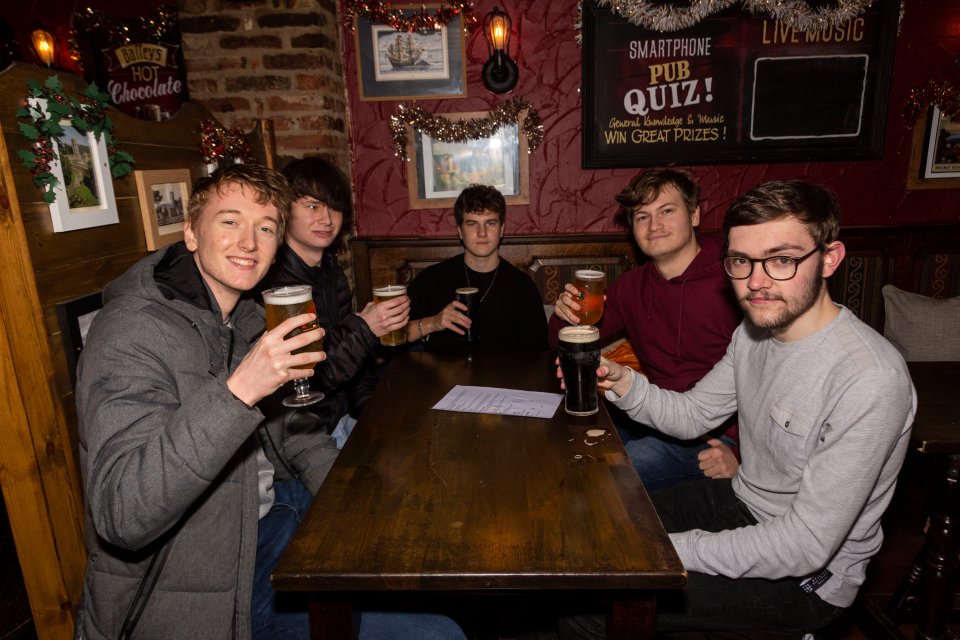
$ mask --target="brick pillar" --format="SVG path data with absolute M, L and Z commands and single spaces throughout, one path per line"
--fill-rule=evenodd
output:
M 178 0 L 179 18 L 190 98 L 205 105 L 226 128 L 239 127 L 249 132 L 258 118 L 273 120 L 279 167 L 292 158 L 321 155 L 334 162 L 350 175 L 347 105 L 336 0 Z M 352 260 L 348 249 L 341 252 L 340 261 L 352 283 Z M 343 229 L 344 244 L 347 248 L 354 229 Z
M 251 130 L 257 118 L 273 119 L 278 155 L 282 158 L 325 155 L 347 170 L 349 166 L 346 103 L 336 0 L 179 0 L 179 16 L 190 97 L 210 109 L 225 126 Z

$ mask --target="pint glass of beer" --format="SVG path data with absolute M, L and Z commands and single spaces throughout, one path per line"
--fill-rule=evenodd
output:
M 600 320 L 604 309 L 604 297 L 606 282 L 605 272 L 585 269 L 576 271 L 574 275 L 574 286 L 579 290 L 576 300 L 581 307 L 576 313 L 580 318 L 580 325 L 594 325 Z
M 373 289 L 373 301 L 375 304 L 383 302 L 396 297 L 406 295 L 407 291 L 407 285 L 388 285 Z M 406 343 L 406 327 L 402 327 L 387 333 L 380 337 L 381 344 L 385 346 L 399 346 Z
M 464 304 L 467 308 L 464 313 L 472 320 L 471 327 L 465 329 L 465 332 L 461 339 L 465 342 L 471 343 L 476 342 L 479 338 L 479 328 L 476 322 L 479 303 L 479 289 L 475 287 L 463 287 L 455 290 L 455 300 Z
M 598 412 L 597 372 L 600 362 L 599 329 L 594 326 L 578 326 L 563 327 L 559 333 L 559 361 L 566 390 L 565 409 L 568 414 L 576 416 L 588 416 Z
M 271 330 L 289 318 L 306 313 L 316 313 L 310 285 L 291 285 L 266 290 L 262 293 L 265 308 L 267 329 Z M 284 399 L 283 404 L 289 407 L 297 407 L 311 405 L 323 399 L 324 393 L 310 391 L 308 377 L 294 380 L 294 394 Z M 318 330 L 319 324 L 315 321 L 296 328 L 283 337 L 288 339 L 307 331 Z M 322 338 L 304 347 L 293 351 L 294 354 L 310 351 L 323 351 L 323 342 Z

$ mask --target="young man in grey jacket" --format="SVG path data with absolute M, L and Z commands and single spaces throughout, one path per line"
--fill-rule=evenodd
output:
M 296 316 L 265 333 L 263 311 L 247 294 L 266 273 L 280 244 L 291 198 L 288 182 L 277 172 L 251 165 L 233 165 L 198 183 L 186 211 L 183 243 L 174 244 L 142 260 L 104 290 L 104 306 L 92 326 L 80 362 L 77 387 L 81 466 L 85 488 L 88 565 L 76 623 L 77 637 L 88 639 L 127 637 L 135 625 L 135 637 L 228 639 L 309 637 L 305 612 L 277 616 L 269 572 L 296 526 L 293 507 L 299 516 L 311 498 L 299 478 L 321 482 L 337 454 L 333 440 L 322 429 L 291 434 L 281 419 L 269 434 L 256 404 L 288 381 L 310 375 L 325 353 L 293 353 L 322 336 L 322 329 L 283 339 L 292 330 L 315 319 L 313 313 Z
M 838 241 L 839 215 L 836 198 L 826 189 L 798 181 L 765 183 L 736 200 L 722 222 L 726 246 L 724 265 L 746 317 L 734 334 L 726 355 L 690 392 L 678 393 L 659 389 L 629 369 L 605 360 L 597 371 L 608 398 L 635 419 L 681 439 L 695 438 L 738 410 L 742 464 L 736 477 L 725 481 L 696 480 L 651 496 L 689 576 L 686 590 L 658 601 L 657 628 L 661 631 L 738 631 L 738 637 L 766 637 L 773 631 L 802 633 L 825 625 L 854 601 L 868 562 L 882 545 L 880 518 L 891 499 L 908 440 L 917 401 L 905 363 L 894 347 L 845 308 L 831 301 L 825 282 L 845 257 L 844 245 Z M 563 638 L 605 638 L 603 618 L 576 616 L 560 621 Z

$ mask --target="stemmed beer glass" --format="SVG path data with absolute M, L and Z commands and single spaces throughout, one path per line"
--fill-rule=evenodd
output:
M 269 331 L 289 318 L 306 313 L 316 313 L 310 285 L 300 285 L 284 286 L 265 290 L 262 295 L 266 312 L 266 326 Z M 309 378 L 294 379 L 294 393 L 283 400 L 283 405 L 289 407 L 301 407 L 311 405 L 325 398 L 324 393 L 310 390 Z M 313 322 L 300 326 L 284 336 L 285 340 L 305 332 L 319 329 L 319 325 L 315 319 Z M 318 340 L 292 352 L 294 354 L 311 351 L 323 351 L 323 339 Z

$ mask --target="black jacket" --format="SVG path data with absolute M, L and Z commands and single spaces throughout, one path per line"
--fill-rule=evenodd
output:
M 328 358 L 316 366 L 316 374 L 311 380 L 311 388 L 325 392 L 326 398 L 307 409 L 317 416 L 328 433 L 332 431 L 340 417 L 347 413 L 356 418 L 373 392 L 378 379 L 370 353 L 378 340 L 365 321 L 353 312 L 350 288 L 333 252 L 326 252 L 319 266 L 310 268 L 288 245 L 283 245 L 278 252 L 273 266 L 258 286 L 258 292 L 274 287 L 296 284 L 308 284 L 312 286 L 319 324 L 325 330 L 324 349 Z M 283 397 L 291 392 L 288 384 L 276 395 Z

